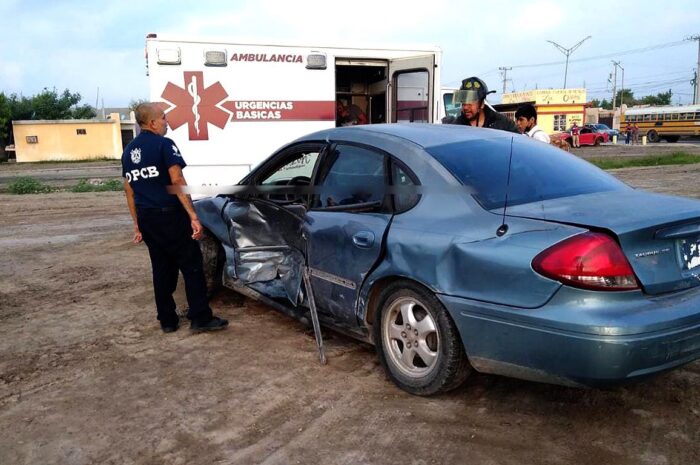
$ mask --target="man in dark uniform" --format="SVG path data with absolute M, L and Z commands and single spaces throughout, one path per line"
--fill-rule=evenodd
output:
M 172 295 L 177 286 L 178 270 L 182 272 L 185 283 L 192 331 L 208 331 L 226 328 L 228 320 L 213 316 L 206 297 L 207 292 L 201 253 L 196 240 L 201 239 L 203 232 L 189 195 L 182 193 L 174 195 L 167 193 L 167 185 L 187 186 L 182 170 L 186 165 L 175 143 L 166 137 L 167 125 L 165 114 L 156 104 L 148 103 L 137 106 L 135 113 L 141 132 L 125 149 L 122 156 L 122 174 L 125 178 L 124 186 L 129 208 L 134 224 L 134 243 L 146 242 L 151 260 L 157 316 L 163 331 L 167 333 L 177 331 L 179 323 L 175 302 Z
M 519 132 L 515 123 L 504 115 L 495 111 L 485 103 L 486 96 L 496 91 L 489 92 L 485 83 L 480 79 L 476 77 L 471 77 L 462 81 L 461 89 L 453 93 L 453 102 L 462 105 L 462 113 L 456 118 L 444 122 L 448 124 L 455 124 L 497 129 L 518 133 Z

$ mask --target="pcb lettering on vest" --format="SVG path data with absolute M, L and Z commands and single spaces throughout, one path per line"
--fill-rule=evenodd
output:
M 129 183 L 137 181 L 140 179 L 145 179 L 149 178 L 158 177 L 159 173 L 156 166 L 149 166 L 139 169 L 133 169 L 127 172 L 126 173 L 126 178 Z

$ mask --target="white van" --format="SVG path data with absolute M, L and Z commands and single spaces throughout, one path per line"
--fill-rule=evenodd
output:
M 439 47 L 421 47 L 409 49 L 384 48 L 322 47 L 317 45 L 252 43 L 225 41 L 184 40 L 149 34 L 146 39 L 146 62 L 151 101 L 163 102 L 170 127 L 169 137 L 176 141 L 188 165 L 185 172 L 189 185 L 232 185 L 279 147 L 307 133 L 339 125 L 362 123 L 416 122 L 439 123 L 442 112 L 439 89 L 441 54 Z

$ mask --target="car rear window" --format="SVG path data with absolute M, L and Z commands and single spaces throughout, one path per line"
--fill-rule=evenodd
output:
M 513 152 L 509 178 L 509 163 L 511 148 L 511 140 L 507 138 L 489 139 L 477 141 L 468 141 L 427 148 L 428 152 L 447 169 L 463 184 L 471 188 L 472 194 L 483 207 L 489 210 L 504 207 L 507 189 L 508 193 L 508 205 L 516 205 L 557 198 L 599 192 L 631 189 L 630 187 L 593 165 L 556 147 L 516 135 L 512 144 Z

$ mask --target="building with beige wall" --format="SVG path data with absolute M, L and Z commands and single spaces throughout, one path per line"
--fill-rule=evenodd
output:
M 60 161 L 98 159 L 103 158 L 120 159 L 124 145 L 133 139 L 135 126 L 134 121 L 122 121 L 118 113 L 112 113 L 109 119 L 99 120 L 57 120 L 13 121 L 13 130 L 17 162 Z
M 499 111 L 515 111 L 518 105 L 524 103 L 531 103 L 536 107 L 538 115 L 537 123 L 541 129 L 550 134 L 567 129 L 575 122 L 579 125 L 584 124 L 586 106 L 586 89 L 581 88 L 573 89 L 541 89 L 503 94 Z
M 596 124 L 600 123 L 605 124 L 612 129 L 620 129 L 620 123 L 621 115 L 625 110 L 628 107 L 624 104 L 622 108 L 618 107 L 614 110 L 610 110 L 599 108 L 586 108 L 586 124 Z

